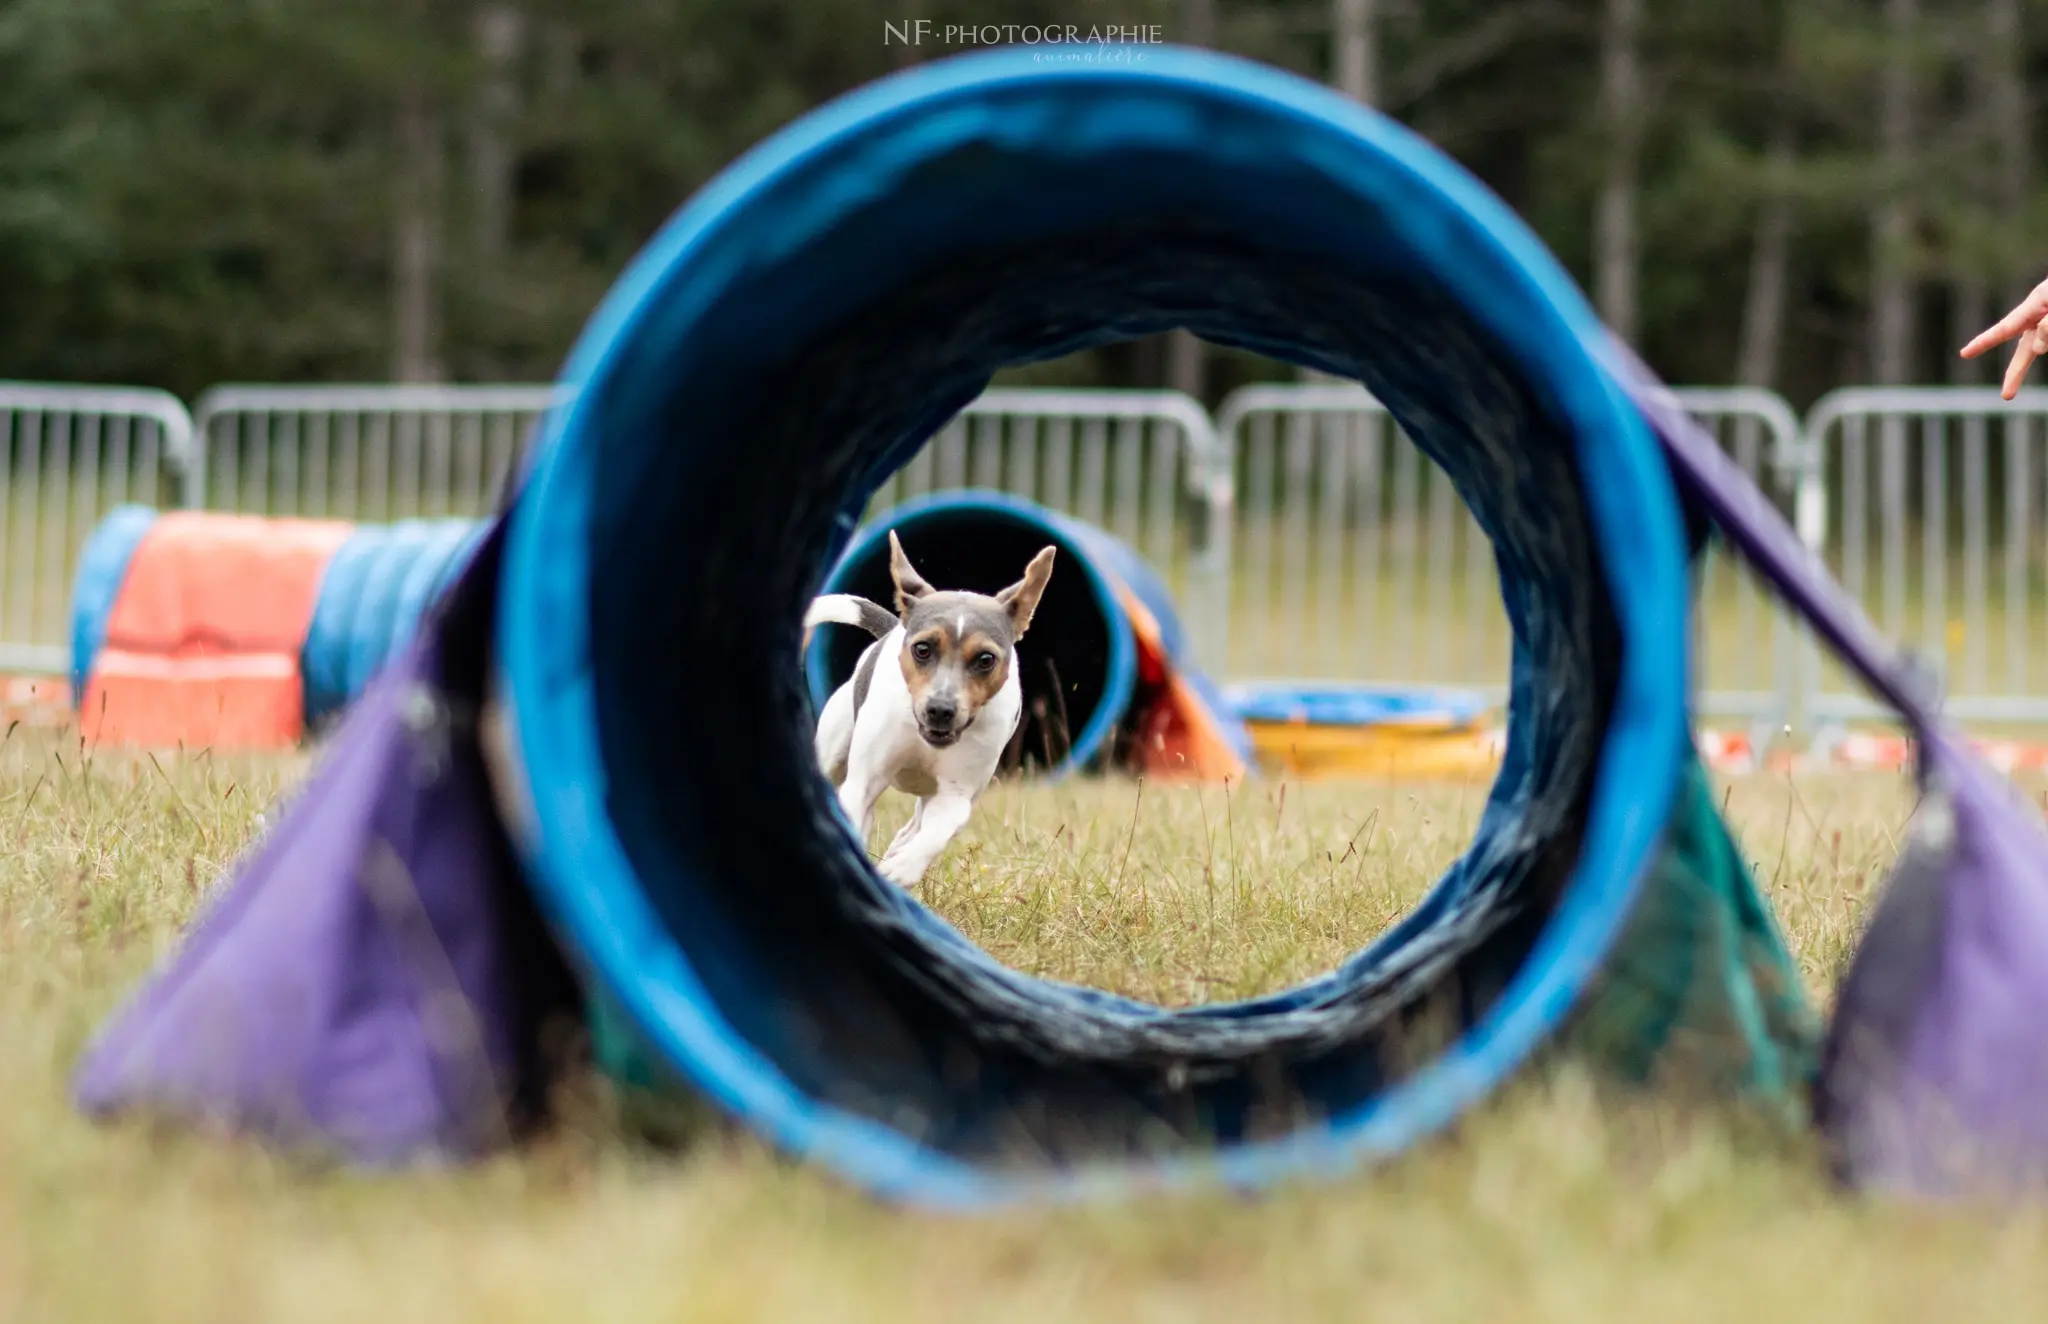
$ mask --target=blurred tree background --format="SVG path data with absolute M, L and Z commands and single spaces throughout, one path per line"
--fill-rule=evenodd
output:
M 1253 56 L 1338 85 L 1419 131 L 1479 175 L 1534 224 L 1618 328 L 1673 382 L 1770 384 L 1802 404 L 1830 386 L 1859 381 L 1986 381 L 1993 366 L 1961 364 L 1954 348 L 2048 269 L 2032 83 L 2048 57 L 2047 0 L 708 0 L 0 0 L 0 377 L 156 384 L 188 396 L 217 381 L 545 380 L 621 266 L 694 188 L 759 137 L 824 99 L 945 48 L 884 43 L 887 22 L 1162 24 L 1169 37 Z M 1274 366 L 1166 340 L 1105 350 L 1035 371 L 1035 380 L 1194 387 L 1209 398 Z

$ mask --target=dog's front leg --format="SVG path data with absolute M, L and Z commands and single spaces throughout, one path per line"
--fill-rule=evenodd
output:
M 907 888 L 919 882 L 933 861 L 971 816 L 972 798 L 955 793 L 943 792 L 919 803 L 916 832 L 885 854 L 878 867 L 880 873 L 889 880 Z
M 896 851 L 920 829 L 927 800 L 923 797 L 917 797 L 911 815 L 904 825 L 898 830 L 884 854 L 884 858 Z
M 864 851 L 872 834 L 875 807 L 885 787 L 879 778 L 850 772 L 839 790 L 840 804 L 850 822 L 854 824 Z

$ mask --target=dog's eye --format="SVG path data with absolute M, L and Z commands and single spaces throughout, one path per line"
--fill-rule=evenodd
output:
M 934 653 L 934 646 L 930 641 L 920 640 L 912 645 L 912 656 L 920 663 L 930 662 Z
M 991 671 L 997 663 L 997 657 L 991 652 L 982 652 L 975 657 L 972 664 L 973 669 L 978 673 L 985 673 Z

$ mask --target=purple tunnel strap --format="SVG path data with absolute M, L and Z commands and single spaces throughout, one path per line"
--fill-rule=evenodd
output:
M 1678 483 L 1686 494 L 1701 504 L 1727 539 L 1875 692 L 1898 711 L 1917 735 L 1924 735 L 1936 725 L 1917 670 L 1875 628 L 1752 481 L 1685 410 L 1673 391 L 1652 375 L 1631 350 L 1615 342 L 1609 365 L 1658 435 Z

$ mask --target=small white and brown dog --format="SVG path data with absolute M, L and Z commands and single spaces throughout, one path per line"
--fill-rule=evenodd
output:
M 855 595 L 831 594 L 816 598 L 804 618 L 806 634 L 822 623 L 854 625 L 874 635 L 850 678 L 831 695 L 818 719 L 815 754 L 864 844 L 871 833 L 876 802 L 890 786 L 917 798 L 912 815 L 877 864 L 881 875 L 904 887 L 914 886 L 971 815 L 974 801 L 991 780 L 1022 716 L 1016 646 L 1030 625 L 1053 568 L 1056 548 L 1048 545 L 1031 560 L 1021 580 L 994 595 L 934 589 L 912 566 L 892 530 L 889 543 L 897 613 Z

